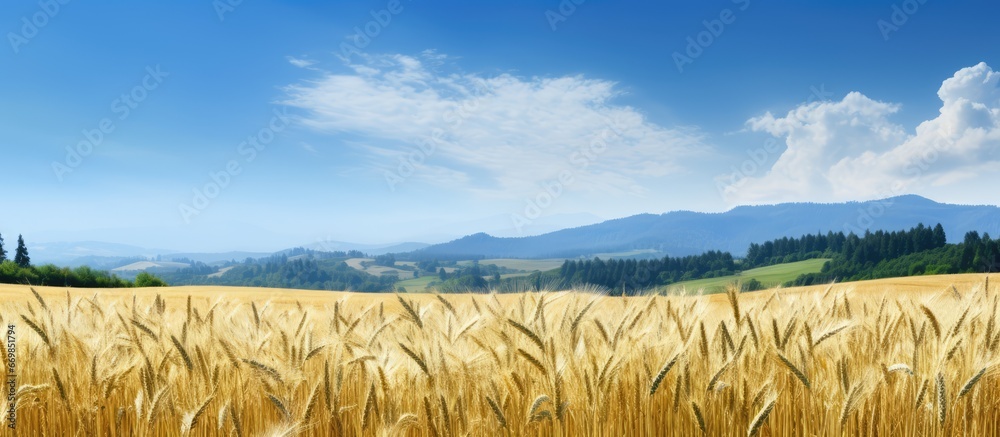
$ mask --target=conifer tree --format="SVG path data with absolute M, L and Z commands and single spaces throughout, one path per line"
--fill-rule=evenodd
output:
M 18 241 L 18 245 L 16 249 L 14 261 L 19 267 L 25 268 L 30 267 L 30 258 L 26 247 L 22 235 L 19 235 Z

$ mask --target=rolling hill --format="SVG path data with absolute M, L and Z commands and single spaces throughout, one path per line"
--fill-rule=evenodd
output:
M 974 206 L 943 204 L 916 195 L 907 195 L 872 201 L 829 204 L 809 203 L 793 203 L 759 206 L 741 206 L 722 213 L 705 213 L 678 211 L 661 214 L 642 214 L 530 237 L 500 238 L 483 233 L 474 234 L 446 243 L 431 246 L 415 252 L 415 256 L 439 257 L 554 258 L 571 258 L 603 253 L 648 250 L 643 257 L 680 256 L 699 254 L 709 250 L 723 250 L 742 257 L 750 243 L 828 231 L 863 234 L 867 230 L 898 230 L 911 228 L 919 223 L 944 225 L 949 242 L 960 242 L 967 231 L 987 232 L 993 235 L 1000 234 L 1000 208 L 993 205 Z

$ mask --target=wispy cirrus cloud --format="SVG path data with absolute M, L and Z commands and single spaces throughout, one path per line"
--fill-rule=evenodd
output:
M 577 175 L 573 190 L 640 194 L 651 180 L 682 171 L 684 157 L 704 152 L 707 147 L 700 131 L 690 128 L 667 128 L 651 122 L 637 109 L 614 102 L 623 93 L 614 82 L 581 76 L 543 77 L 521 77 L 511 74 L 490 75 L 441 71 L 449 68 L 448 57 L 429 51 L 420 56 L 392 55 L 364 57 L 364 63 L 347 65 L 347 72 L 324 71 L 315 78 L 285 87 L 287 96 L 281 103 L 304 110 L 300 123 L 317 131 L 350 137 L 349 143 L 366 155 L 374 169 L 390 172 L 433 135 L 437 143 L 432 153 L 420 158 L 412 178 L 431 184 L 466 187 L 481 196 L 514 197 L 537 191 L 542 181 L 558 177 L 559 172 L 571 168 Z

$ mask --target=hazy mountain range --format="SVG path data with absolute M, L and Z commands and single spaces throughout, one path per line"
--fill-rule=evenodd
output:
M 210 264 L 234 260 L 241 261 L 247 258 L 261 258 L 289 251 L 291 248 L 276 252 L 252 252 L 242 251 L 220 252 L 180 252 L 169 250 L 146 248 L 121 244 L 87 241 L 89 242 L 67 242 L 29 244 L 29 252 L 34 264 L 52 263 L 57 265 L 74 267 L 85 265 L 96 268 L 109 270 L 136 262 L 138 257 L 145 260 L 158 258 L 162 261 L 155 262 L 157 268 L 179 268 L 187 266 L 169 262 L 175 259 L 183 259 Z M 324 241 L 324 242 L 298 246 L 318 251 L 343 251 L 358 250 L 371 255 L 377 255 L 412 251 L 427 247 L 427 243 L 402 243 L 379 245 L 342 242 L 338 241 Z M 125 270 L 139 270 L 133 268 Z
M 600 254 L 647 250 L 644 256 L 679 256 L 697 254 L 710 250 L 728 251 L 737 256 L 744 255 L 750 243 L 827 231 L 863 234 L 867 230 L 904 230 L 922 223 L 927 225 L 942 224 L 950 242 L 960 242 L 968 231 L 987 232 L 994 236 L 1000 235 L 1000 208 L 993 205 L 973 206 L 942 204 L 916 195 L 907 195 L 882 200 L 831 204 L 795 203 L 761 206 L 741 206 L 722 213 L 704 213 L 681 211 L 658 214 L 643 214 L 524 238 L 500 238 L 481 233 L 423 249 L 420 253 L 444 256 L 483 256 L 487 258 L 570 258 Z
M 709 250 L 723 250 L 742 257 L 750 243 L 819 232 L 840 231 L 862 234 L 867 230 L 904 230 L 922 223 L 927 225 L 942 224 L 951 243 L 961 241 L 965 233 L 973 230 L 1000 236 L 1000 208 L 993 205 L 976 206 L 941 204 L 914 194 L 875 201 L 827 204 L 809 203 L 793 203 L 759 206 L 741 206 L 722 213 L 706 213 L 678 211 L 661 214 L 643 214 L 526 237 L 499 237 L 480 232 L 445 243 L 432 245 L 415 242 L 376 245 L 335 241 L 324 241 L 300 246 L 319 251 L 342 251 L 357 250 L 373 255 L 410 252 L 430 256 L 475 258 L 572 258 L 633 252 L 645 257 L 676 256 L 699 254 Z M 88 265 L 96 268 L 111 269 L 142 259 L 151 259 L 158 256 L 163 262 L 181 258 L 208 263 L 265 257 L 279 252 L 245 252 L 189 253 L 93 241 L 34 244 L 29 247 L 34 262 L 73 266 Z

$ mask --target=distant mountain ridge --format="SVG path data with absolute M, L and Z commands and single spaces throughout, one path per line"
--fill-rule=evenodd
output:
M 828 204 L 814 203 L 790 203 L 754 206 L 740 206 L 723 213 L 705 213 L 678 211 L 661 214 L 642 214 L 530 237 L 500 238 L 483 233 L 474 234 L 446 243 L 430 246 L 414 253 L 429 256 L 505 258 L 573 258 L 601 253 L 611 253 L 653 249 L 661 255 L 680 256 L 699 254 L 709 250 L 729 251 L 736 256 L 744 256 L 750 243 L 829 231 L 862 234 L 868 230 L 905 230 L 922 223 L 929 225 L 940 223 L 944 226 L 949 242 L 960 242 L 967 231 L 1000 235 L 1000 208 L 993 205 L 961 205 L 943 204 L 915 195 L 905 195 L 880 200 Z
M 36 264 L 52 263 L 57 265 L 74 267 L 86 265 L 94 268 L 119 271 L 129 271 L 144 270 L 135 266 L 153 259 L 159 259 L 152 268 L 178 269 L 190 265 L 169 262 L 175 259 L 181 259 L 209 264 L 221 264 L 231 260 L 242 261 L 248 258 L 261 258 L 289 253 L 299 247 L 319 251 L 346 251 L 357 250 L 373 256 L 389 253 L 408 252 L 428 247 L 427 243 L 411 242 L 384 244 L 365 244 L 334 241 L 327 241 L 309 244 L 272 252 L 231 251 L 227 252 L 180 252 L 175 250 L 153 249 L 123 244 L 89 241 L 81 242 L 57 242 L 29 244 L 29 248 L 32 259 Z

